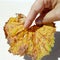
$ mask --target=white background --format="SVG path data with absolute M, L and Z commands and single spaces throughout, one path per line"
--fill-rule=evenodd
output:
M 22 13 L 26 15 L 26 17 L 32 5 L 35 0 L 0 0 L 0 60 L 24 60 L 23 57 L 17 56 L 15 54 L 15 56 L 12 54 L 11 54 L 8 52 L 9 46 L 7 43 L 7 40 L 5 39 L 4 30 L 3 32 L 3 27 L 5 23 L 9 18 L 9 17 L 14 16 L 15 16 L 16 13 Z M 56 22 L 56 28 L 57 26 L 56 31 L 60 31 L 60 22 Z

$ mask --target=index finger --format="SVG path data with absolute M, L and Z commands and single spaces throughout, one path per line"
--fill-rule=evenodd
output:
M 36 17 L 39 12 L 41 13 L 44 7 L 43 4 L 43 0 L 36 0 L 32 6 L 32 7 L 29 13 L 28 14 L 28 15 L 25 22 L 24 27 L 27 28 L 31 25 L 33 21 Z

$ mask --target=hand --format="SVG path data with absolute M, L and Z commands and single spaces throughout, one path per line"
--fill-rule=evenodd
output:
M 24 27 L 27 28 L 32 24 L 33 20 L 35 20 L 36 24 L 44 24 L 49 23 L 60 20 L 60 0 L 36 0 L 32 6 L 30 11 L 27 17 L 25 22 Z M 37 19 L 36 17 L 40 12 L 40 15 Z

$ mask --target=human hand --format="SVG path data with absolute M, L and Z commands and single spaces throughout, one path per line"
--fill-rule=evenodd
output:
M 36 0 L 32 6 L 30 11 L 27 17 L 25 22 L 24 27 L 27 28 L 32 24 L 33 20 L 35 20 L 36 24 L 44 24 L 49 23 L 60 20 L 60 0 Z M 40 12 L 40 15 L 37 19 L 36 17 Z

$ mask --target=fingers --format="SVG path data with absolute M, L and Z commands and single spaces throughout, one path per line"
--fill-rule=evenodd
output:
M 45 8 L 40 15 L 35 21 L 35 22 L 37 25 L 41 25 L 42 23 L 42 21 L 44 17 L 50 10 L 51 9 Z
M 50 6 L 51 6 L 51 3 L 50 2 L 51 2 L 51 0 L 36 0 L 35 3 L 33 5 L 27 17 L 24 26 L 25 28 L 28 28 L 32 24 L 33 20 L 35 20 L 35 19 L 38 13 L 42 13 L 43 10 L 44 10 L 44 8 L 49 8 L 52 9 Z M 56 11 L 56 9 L 51 10 L 51 11 L 44 15 L 44 16 L 42 15 L 42 17 L 40 16 L 38 19 L 38 20 L 36 20 L 36 21 L 40 22 L 40 24 L 46 24 L 46 23 L 50 23 L 56 21 L 58 19 L 58 15 L 60 12 L 58 14 L 56 14 L 57 11 Z M 53 5 L 55 5 L 56 6 L 55 2 Z M 36 23 L 39 24 L 39 23 Z M 49 3 L 50 3 L 50 4 Z M 59 6 L 60 7 L 60 6 Z M 38 20 L 39 20 L 39 21 Z
M 51 10 L 50 12 L 41 14 L 42 15 L 38 17 L 35 22 L 36 22 L 37 25 L 45 24 L 53 22 L 59 20 L 58 14 L 56 9 Z
M 27 17 L 25 22 L 24 27 L 27 28 L 31 25 L 33 21 L 39 12 L 43 12 L 42 11 L 44 7 L 43 6 L 43 0 L 37 0 L 39 1 L 36 0 L 36 1 L 33 5 Z
M 52 10 L 45 15 L 42 22 L 44 24 L 50 23 L 55 21 L 59 19 L 57 16 L 58 14 L 57 15 L 57 10 L 54 9 Z

